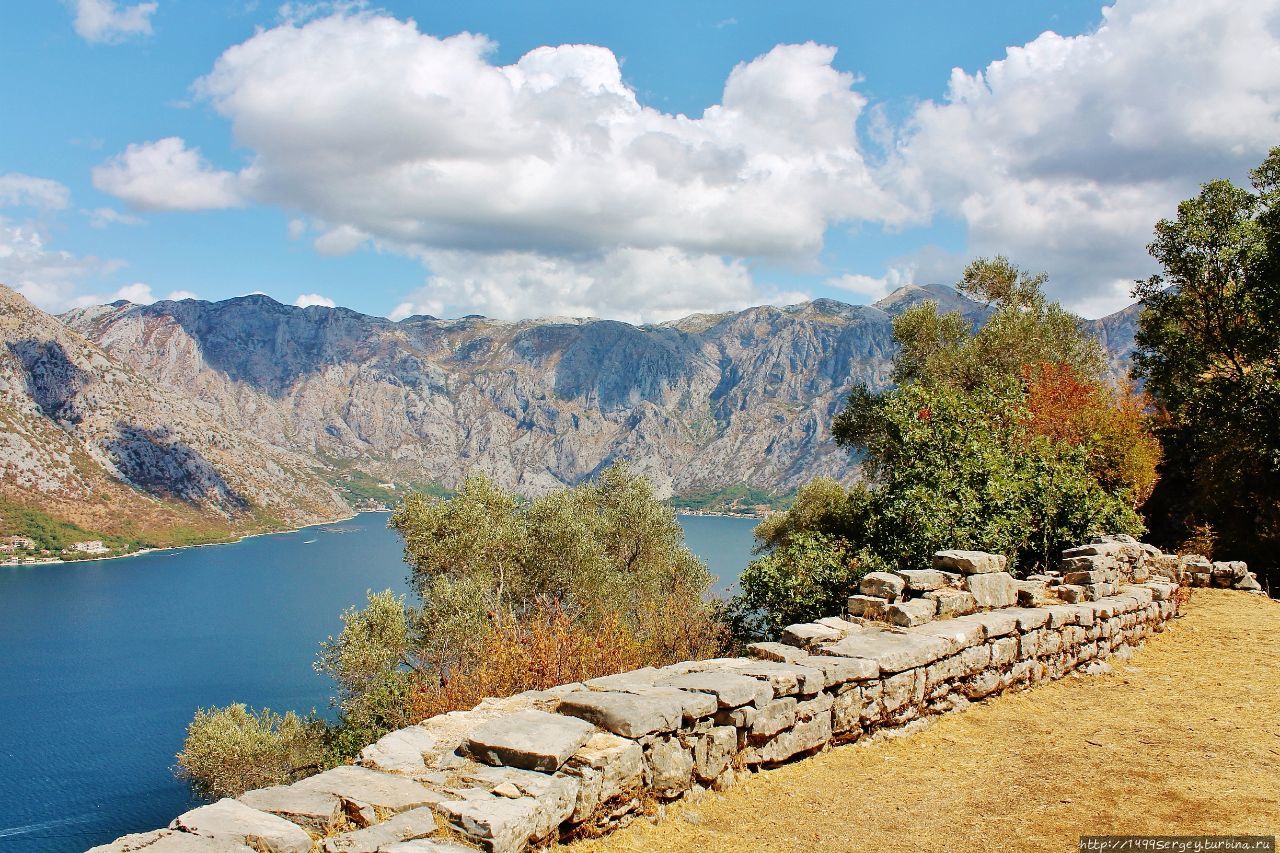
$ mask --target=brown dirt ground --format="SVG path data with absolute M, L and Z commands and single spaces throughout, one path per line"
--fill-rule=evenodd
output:
M 1280 834 L 1280 602 L 1226 590 L 1195 590 L 1186 616 L 1152 639 L 1127 663 L 1112 660 L 1114 671 L 1102 677 L 1068 678 L 970 707 L 966 711 L 940 718 L 916 734 L 835 748 L 815 757 L 758 774 L 726 792 L 670 807 L 657 826 L 641 821 L 607 838 L 573 844 L 566 853 L 605 851 L 1073 851 L 1081 834 Z

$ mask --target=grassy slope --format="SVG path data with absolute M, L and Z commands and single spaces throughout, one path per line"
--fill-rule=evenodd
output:
M 1079 835 L 1273 834 L 1280 825 L 1280 719 L 1275 702 L 1280 693 L 1280 602 L 1226 590 L 1196 589 L 1187 615 L 1110 674 L 1096 678 L 1070 678 L 986 702 L 937 720 L 925 730 L 909 736 L 835 748 L 819 756 L 759 774 L 727 793 L 674 807 L 656 827 L 641 822 L 606 839 L 574 845 L 573 851 L 825 850 L 830 851 L 1075 850 Z

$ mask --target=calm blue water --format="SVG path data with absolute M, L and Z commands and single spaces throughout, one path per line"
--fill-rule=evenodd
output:
M 310 669 L 319 641 L 338 630 L 340 610 L 363 602 L 366 589 L 406 591 L 406 572 L 397 535 L 385 527 L 387 515 L 367 512 L 348 522 L 244 540 L 237 544 L 156 553 L 120 560 L 31 567 L 0 567 L 0 851 L 78 851 L 126 833 L 161 827 L 192 804 L 187 791 L 170 773 L 185 727 L 197 707 L 241 702 L 280 710 L 325 710 L 331 683 Z M 689 545 L 718 574 L 717 590 L 731 585 L 749 558 L 753 520 L 710 517 L 681 517 Z

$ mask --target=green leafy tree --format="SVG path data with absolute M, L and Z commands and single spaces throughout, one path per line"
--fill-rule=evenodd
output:
M 197 793 L 208 798 L 235 797 L 247 790 L 289 783 L 324 767 L 326 729 L 324 724 L 313 717 L 301 717 L 291 712 L 281 715 L 266 709 L 256 713 L 242 704 L 234 704 L 225 708 L 199 709 L 188 727 L 183 749 L 177 757 L 177 775 L 190 781 Z
M 1152 501 L 1159 511 L 1157 533 L 1172 544 L 1209 525 L 1224 556 L 1255 561 L 1264 570 L 1275 566 L 1280 543 L 1280 148 L 1275 148 L 1251 176 L 1251 189 L 1220 179 L 1205 184 L 1198 195 L 1179 204 L 1176 219 L 1159 221 L 1149 251 L 1161 264 L 1165 273 L 1138 283 L 1133 293 L 1145 303 L 1139 323 L 1134 371 L 1161 409 L 1160 436 L 1165 447 L 1163 478 Z

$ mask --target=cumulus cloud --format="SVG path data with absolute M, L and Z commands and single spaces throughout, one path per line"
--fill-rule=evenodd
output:
M 74 0 L 74 18 L 73 25 L 77 33 L 88 42 L 114 44 L 133 37 L 150 36 L 152 32 L 151 18 L 158 8 L 158 2 L 145 2 L 133 4 L 123 4 L 110 0 Z
M 861 274 L 847 274 L 827 279 L 826 285 L 852 293 L 862 298 L 867 302 L 873 302 L 882 298 L 902 286 L 915 282 L 915 266 L 898 267 L 891 267 L 883 276 L 877 277 Z
M 238 206 L 244 202 L 239 188 L 244 176 L 214 168 L 201 156 L 199 149 L 187 147 L 185 141 L 178 137 L 168 137 L 152 142 L 129 145 L 125 151 L 92 170 L 92 181 L 96 188 L 119 197 L 133 209 L 148 211 L 216 209 Z
M 17 173 L 0 174 L 0 207 L 15 207 L 22 206 L 48 210 L 64 209 L 69 204 L 70 192 L 66 186 L 56 181 Z
M 122 262 L 76 255 L 68 251 L 50 248 L 41 229 L 33 223 L 10 221 L 0 216 L 0 282 L 16 290 L 39 307 L 49 311 L 61 311 L 74 306 L 79 292 L 85 282 L 110 273 L 120 268 Z
M 337 307 L 335 301 L 328 297 L 314 293 L 304 293 L 298 295 L 294 302 L 297 307 L 304 308 L 311 306 L 321 306 L 331 308 Z
M 1177 201 L 1194 193 L 1201 182 L 1219 176 L 1241 177 L 1280 137 L 1280 4 L 1272 0 L 1122 0 L 1104 9 L 1098 30 L 1070 38 L 1048 32 L 976 72 L 953 71 L 945 101 L 922 103 L 904 129 L 887 181 L 900 198 L 918 200 L 921 219 L 943 211 L 966 222 L 971 254 L 1006 253 L 1022 264 L 1051 273 L 1051 292 L 1081 311 L 1095 314 L 1125 305 L 1130 282 L 1154 269 L 1144 250 L 1157 219 L 1174 214 Z

